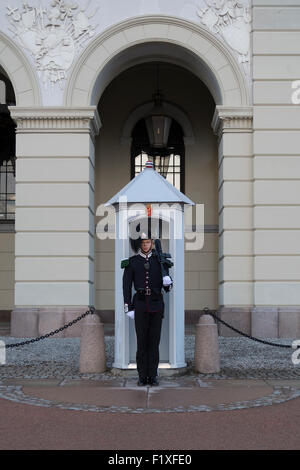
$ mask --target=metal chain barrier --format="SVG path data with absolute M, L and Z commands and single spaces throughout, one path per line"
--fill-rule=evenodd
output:
M 41 336 L 32 339 L 17 343 L 7 344 L 5 346 L 6 349 L 11 348 L 22 346 L 36 342 L 52 336 L 55 334 L 60 332 L 64 330 L 73 325 L 85 317 L 90 314 L 94 314 L 95 312 L 94 306 L 90 308 L 90 309 L 80 316 L 70 322 L 59 328 L 51 332 Z
M 85 317 L 90 314 L 94 314 L 95 312 L 94 306 L 90 308 L 90 309 L 80 316 L 70 322 L 59 328 L 51 332 L 41 336 L 32 339 L 17 343 L 7 344 L 5 345 L 6 349 L 11 348 L 22 346 L 36 342 L 50 337 L 57 333 L 62 331 L 73 325 Z M 223 324 L 230 329 L 243 336 L 260 343 L 277 347 L 288 348 L 293 348 L 293 345 L 287 345 L 275 343 L 260 339 L 252 336 L 246 333 L 239 330 L 226 322 L 217 316 L 213 311 L 206 307 L 205 307 L 200 315 L 204 315 L 208 314 L 212 316 L 216 321 Z M 300 348 L 298 345 L 297 348 Z
M 220 319 L 215 313 L 206 307 L 205 307 L 202 314 L 199 315 L 203 315 L 207 314 L 211 315 L 217 322 L 219 322 L 223 324 L 229 328 L 237 333 L 254 341 L 273 346 L 277 347 L 288 348 L 293 348 L 293 346 L 291 345 L 287 345 L 275 343 L 260 339 L 247 334 L 241 331 L 230 325 L 226 322 L 225 321 Z M 300 347 L 299 345 L 298 348 Z

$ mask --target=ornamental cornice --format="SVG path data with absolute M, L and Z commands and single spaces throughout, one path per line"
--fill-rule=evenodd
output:
M 223 133 L 228 132 L 251 132 L 253 125 L 253 107 L 225 107 L 217 104 L 214 114 L 211 125 L 215 134 L 221 137 Z
M 101 127 L 101 121 L 96 106 L 78 108 L 68 107 L 39 107 L 31 108 L 10 106 L 9 108 L 12 118 L 17 125 L 16 133 L 78 133 L 76 132 L 86 133 L 90 132 L 93 137 L 98 134 Z

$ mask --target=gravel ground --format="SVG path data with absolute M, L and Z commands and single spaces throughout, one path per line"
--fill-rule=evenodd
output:
M 243 337 L 235 337 L 231 338 L 219 337 L 219 348 L 221 364 L 221 372 L 217 374 L 204 374 L 210 377 L 271 378 L 300 378 L 300 366 L 292 363 L 292 358 L 293 349 L 274 347 L 262 344 Z M 50 376 L 79 375 L 78 369 L 80 350 L 80 338 L 51 338 L 20 347 L 6 349 L 6 364 L 0 366 L 0 377 Z M 193 367 L 194 349 L 194 335 L 186 335 L 185 340 L 185 348 L 188 373 L 194 373 Z M 114 352 L 114 336 L 105 336 L 107 367 L 112 367 Z M 21 342 L 28 339 L 0 336 L 1 340 L 7 344 Z M 269 341 L 280 344 L 292 344 L 292 339 L 268 339 Z

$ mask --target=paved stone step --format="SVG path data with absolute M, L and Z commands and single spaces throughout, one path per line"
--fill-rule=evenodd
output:
M 283 402 L 300 396 L 300 380 L 281 381 L 277 380 L 205 379 L 197 377 L 180 377 L 175 381 L 161 379 L 159 387 L 138 387 L 133 379 L 92 380 L 84 379 L 80 380 L 76 379 L 7 379 L 2 381 L 0 385 L 0 398 L 33 405 L 102 412 L 148 413 L 165 412 L 227 410 L 266 406 Z

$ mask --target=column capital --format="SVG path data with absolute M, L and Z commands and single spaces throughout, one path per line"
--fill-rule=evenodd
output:
M 251 106 L 247 107 L 227 107 L 220 105 L 216 105 L 214 114 L 211 125 L 215 134 L 221 139 L 222 134 L 228 132 L 252 132 L 253 113 L 253 109 Z
M 100 118 L 96 106 L 80 107 L 25 107 L 9 106 L 11 116 L 17 125 L 16 133 L 90 133 L 92 138 L 99 133 L 101 126 Z

